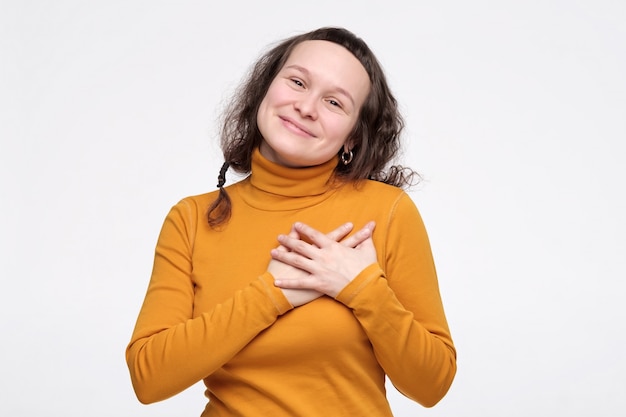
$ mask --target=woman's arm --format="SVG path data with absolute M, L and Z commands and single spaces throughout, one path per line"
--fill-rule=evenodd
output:
M 187 388 L 217 370 L 249 343 L 260 332 L 273 324 L 279 316 L 292 308 L 279 289 L 273 287 L 273 278 L 268 272 L 262 275 L 210 311 L 193 318 L 194 286 L 191 278 L 192 268 L 192 250 L 196 227 L 194 221 L 197 217 L 189 203 L 184 200 L 172 208 L 165 220 L 157 243 L 151 280 L 130 342 L 126 351 L 126 358 L 135 392 L 140 402 L 149 403 L 165 399 Z
M 375 251 L 372 239 L 367 239 L 353 249 L 338 246 L 324 237 L 319 231 L 300 224 L 297 229 L 301 235 L 306 236 L 312 243 L 282 235 L 279 241 L 292 252 L 271 252 L 274 258 L 310 271 L 310 276 L 298 279 L 276 281 L 275 284 L 283 288 L 310 288 L 334 297 L 351 309 L 370 339 L 377 359 L 393 383 L 403 394 L 425 406 L 433 406 L 446 394 L 456 373 L 456 353 L 449 331 L 439 291 L 437 277 L 427 234 L 418 210 L 406 193 L 402 193 L 395 202 L 386 224 L 377 225 L 377 232 L 384 237 L 377 240 L 379 251 Z
M 346 287 L 336 298 L 351 309 L 367 333 L 379 362 L 396 388 L 406 396 L 427 407 L 433 406 L 443 398 L 453 381 L 456 371 L 456 352 L 449 330 L 440 295 L 436 271 L 426 230 L 416 207 L 409 197 L 403 193 L 396 203 L 387 228 L 384 248 L 379 255 L 379 263 L 369 266 Z
M 193 318 L 194 286 L 192 279 L 192 255 L 197 226 L 195 221 L 198 217 L 193 205 L 184 200 L 171 209 L 164 222 L 157 244 L 152 275 L 145 299 L 130 342 L 126 351 L 126 357 L 134 389 L 139 400 L 145 404 L 165 399 L 183 390 L 211 374 L 225 364 L 262 331 L 273 324 L 280 315 L 296 306 L 302 305 L 320 297 L 321 293 L 310 290 L 282 290 L 274 286 L 274 277 L 295 277 L 309 275 L 304 271 L 274 260 L 269 261 L 268 271 L 234 294 L 212 310 Z M 358 245 L 363 240 L 363 234 L 358 232 L 347 238 L 343 239 L 353 228 L 352 224 L 347 223 L 328 233 L 325 237 L 335 242 L 340 240 L 342 245 Z M 292 229 L 288 235 L 297 238 L 297 233 Z M 287 250 L 281 246 L 276 250 Z

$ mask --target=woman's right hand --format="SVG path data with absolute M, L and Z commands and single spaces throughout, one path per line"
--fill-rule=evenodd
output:
M 360 233 L 363 229 L 360 230 L 348 238 L 344 239 L 354 228 L 353 224 L 348 222 L 329 232 L 326 236 L 335 241 L 340 243 L 345 246 L 352 248 L 356 247 L 369 237 L 369 233 Z M 268 266 L 268 270 L 275 279 L 295 279 L 309 275 L 307 272 L 274 259 L 271 259 Z M 314 290 L 304 289 L 282 289 L 284 295 L 293 306 L 296 307 L 306 304 L 324 295 Z M 288 235 L 296 239 L 300 239 L 299 235 L 293 226 Z M 288 251 L 283 245 L 279 245 L 276 250 L 283 251 Z

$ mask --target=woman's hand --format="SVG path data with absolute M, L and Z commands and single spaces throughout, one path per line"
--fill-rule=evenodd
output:
M 270 252 L 273 259 L 302 272 L 298 274 L 275 276 L 275 285 L 285 290 L 311 290 L 334 297 L 366 267 L 377 261 L 376 251 L 371 237 L 375 226 L 375 222 L 370 222 L 352 236 L 340 242 L 332 237 L 336 230 L 327 235 L 302 223 L 295 223 L 289 235 L 279 235 L 278 239 L 281 245 Z M 312 243 L 307 243 L 304 238 Z
M 309 275 L 304 271 L 274 259 L 271 259 L 268 266 L 268 270 L 275 279 L 295 279 Z M 311 289 L 282 289 L 283 293 L 290 303 L 295 307 L 305 304 L 318 298 L 324 294 Z M 349 233 L 352 228 L 346 225 L 343 225 L 331 233 L 339 233 L 345 230 L 344 234 L 337 239 L 339 239 Z M 293 225 L 288 235 L 296 240 L 300 238 Z M 282 244 L 274 250 L 282 252 L 288 251 Z

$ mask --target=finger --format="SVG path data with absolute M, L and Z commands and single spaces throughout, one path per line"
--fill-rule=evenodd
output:
M 348 247 L 354 248 L 356 247 L 372 236 L 375 225 L 375 221 L 370 221 L 362 228 L 347 238 L 341 241 L 341 244 Z
M 294 226 L 296 230 L 300 235 L 308 238 L 313 244 L 319 248 L 323 248 L 336 242 L 325 235 L 321 232 L 305 224 L 300 222 L 295 222 Z
M 372 250 L 375 251 L 375 247 L 371 238 L 368 238 L 355 247 L 355 249 L 362 251 Z
M 297 239 L 301 238 L 296 230 L 294 225 L 293 224 L 288 235 L 289 236 L 292 238 Z
M 277 238 L 281 246 L 285 248 L 284 252 L 292 252 L 297 253 L 306 257 L 310 258 L 314 256 L 316 250 L 320 250 L 316 246 L 298 238 L 295 238 L 290 235 L 281 234 Z
M 290 231 L 287 236 L 288 236 L 293 239 L 299 239 L 300 237 L 296 230 L 295 231 L 295 227 L 292 225 Z M 284 245 L 280 244 L 277 248 L 277 250 L 284 251 L 288 251 L 288 250 Z
M 326 234 L 326 236 L 336 242 L 340 241 L 342 239 L 346 236 L 352 231 L 354 226 L 351 222 L 347 222 L 340 226 L 334 230 Z
M 305 271 L 311 273 L 315 268 L 315 263 L 309 258 L 305 255 L 303 255 L 294 250 L 283 251 L 276 249 L 269 251 L 272 259 L 279 261 L 291 266 Z M 307 244 L 310 248 L 312 246 Z M 296 241 L 302 243 L 304 242 L 298 241 Z
M 274 281 L 274 285 L 281 288 L 286 289 L 313 289 L 317 282 L 314 278 L 302 278 L 300 279 L 278 279 Z

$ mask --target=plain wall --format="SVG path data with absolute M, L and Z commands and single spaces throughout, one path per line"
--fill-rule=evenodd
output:
M 0 1 L 0 192 L 0 275 L 0 416 L 198 416 L 205 405 L 200 384 L 171 399 L 144 407 L 134 397 L 123 355 L 148 284 L 156 239 L 166 212 L 180 198 L 213 190 L 221 161 L 216 132 L 221 108 L 254 59 L 274 41 L 321 26 L 341 24 L 364 38 L 382 62 L 407 121 L 404 161 L 425 176 L 421 185 L 410 191 L 428 227 L 446 310 L 458 352 L 458 375 L 448 395 L 434 409 L 425 409 L 388 388 L 396 416 L 617 416 L 626 410 L 624 280 L 626 276 L 624 201 L 626 118 L 626 1 L 587 1 L 321 1 L 300 3 L 277 1 Z

